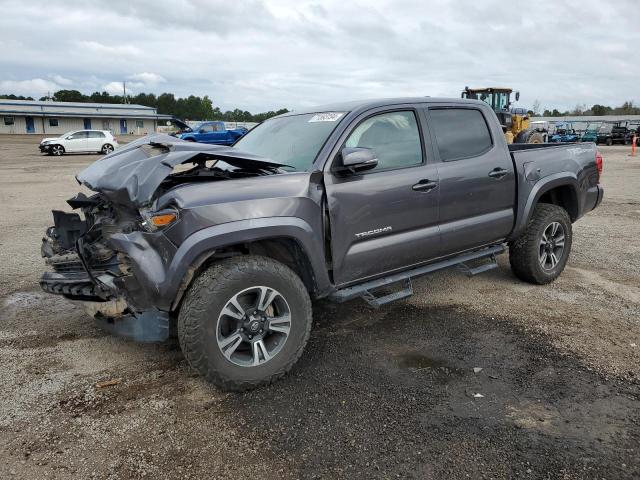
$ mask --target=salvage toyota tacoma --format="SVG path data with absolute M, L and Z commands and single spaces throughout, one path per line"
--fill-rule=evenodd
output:
M 339 302 L 360 298 L 375 307 L 412 295 L 412 279 L 454 265 L 470 276 L 496 267 L 496 256 L 508 250 L 511 267 L 518 279 L 535 284 L 547 284 L 558 277 L 567 263 L 572 245 L 572 223 L 600 204 L 604 193 L 599 183 L 603 161 L 594 144 L 507 144 L 494 112 L 483 102 L 460 99 L 409 98 L 345 103 L 279 115 L 260 124 L 232 146 L 222 147 L 188 142 L 165 135 L 147 136 L 103 157 L 78 174 L 77 181 L 94 193 L 89 196 L 81 193 L 67 202 L 76 212 L 53 211 L 54 225 L 48 229 L 41 248 L 48 270 L 39 281 L 43 290 L 85 303 L 92 316 L 110 331 L 141 341 L 164 341 L 175 331 L 187 361 L 208 380 L 226 390 L 245 390 L 281 378 L 301 356 L 312 327 L 312 300 L 324 298 Z

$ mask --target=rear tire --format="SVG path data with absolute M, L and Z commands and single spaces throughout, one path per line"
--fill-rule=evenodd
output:
M 300 357 L 309 337 L 312 324 L 311 302 L 307 290 L 300 278 L 288 267 L 267 257 L 255 256 L 243 256 L 223 260 L 203 272 L 195 279 L 184 300 L 178 316 L 178 335 L 182 350 L 189 364 L 210 382 L 226 391 L 241 391 L 272 383 L 287 373 Z
M 113 152 L 114 151 L 114 147 L 110 144 L 106 143 L 108 144 L 103 145 L 101 152 L 106 155 L 107 155 Z
M 571 220 L 566 210 L 554 204 L 539 203 L 536 207 L 524 233 L 509 246 L 509 258 L 512 270 L 519 279 L 533 284 L 546 284 L 555 280 L 563 271 L 569 257 L 572 243 L 572 227 Z

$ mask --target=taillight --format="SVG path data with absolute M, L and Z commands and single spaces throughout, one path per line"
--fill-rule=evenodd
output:
M 597 170 L 598 171 L 598 175 L 601 176 L 603 171 L 603 160 L 602 156 L 600 152 L 596 151 L 595 161 Z

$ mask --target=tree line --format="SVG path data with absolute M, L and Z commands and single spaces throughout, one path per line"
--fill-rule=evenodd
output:
M 222 111 L 219 107 L 214 107 L 210 98 L 206 95 L 202 97 L 191 95 L 184 98 L 177 98 L 171 93 L 163 93 L 159 95 L 143 93 L 129 96 L 112 95 L 105 91 L 86 95 L 76 90 L 59 90 L 50 97 L 40 97 L 41 101 L 49 100 L 88 103 L 131 103 L 156 108 L 158 113 L 171 115 L 184 120 L 221 120 L 235 122 L 260 122 L 273 116 L 288 112 L 286 108 L 254 114 L 238 109 Z M 633 101 L 626 101 L 621 106 L 613 107 L 597 104 L 589 108 L 584 104 L 579 104 L 571 110 L 560 111 L 556 108 L 551 109 L 541 108 L 540 102 L 536 100 L 528 113 L 532 116 L 557 117 L 562 116 L 592 116 L 615 115 L 640 115 L 640 107 L 636 106 Z M 34 100 L 34 97 L 17 96 L 12 94 L 0 95 L 0 99 L 29 100 Z
M 537 99 L 533 105 L 533 109 L 528 112 L 531 116 L 555 117 L 566 116 L 593 116 L 616 115 L 640 115 L 640 107 L 636 106 L 633 101 L 625 101 L 621 106 L 615 107 L 595 104 L 589 108 L 586 104 L 579 104 L 570 110 L 560 111 L 556 108 L 552 109 L 544 109 L 540 108 L 540 103 Z
M 40 101 L 47 100 L 86 103 L 131 103 L 155 108 L 159 114 L 171 115 L 184 120 L 221 120 L 235 122 L 260 122 L 273 116 L 288 112 L 289 110 L 285 108 L 275 111 L 270 111 L 253 114 L 249 111 L 238 109 L 222 111 L 219 107 L 214 107 L 210 98 L 206 95 L 202 97 L 191 95 L 184 98 L 177 98 L 171 93 L 163 93 L 159 95 L 142 93 L 125 97 L 120 95 L 112 95 L 105 91 L 86 95 L 76 90 L 58 90 L 50 97 L 40 97 Z M 26 100 L 34 100 L 34 97 L 10 95 L 0 95 L 1 99 Z

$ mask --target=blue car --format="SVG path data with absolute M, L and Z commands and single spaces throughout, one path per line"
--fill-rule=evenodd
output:
M 221 121 L 212 121 L 208 122 L 204 122 L 191 129 L 179 134 L 179 138 L 188 141 L 211 144 L 222 145 L 231 145 L 249 131 L 245 128 L 241 127 L 233 130 L 229 130 L 225 127 L 225 123 Z
M 580 141 L 581 137 L 575 130 L 570 122 L 563 122 L 555 124 L 555 130 L 554 134 L 549 136 L 549 143 L 563 143 L 576 142 Z

